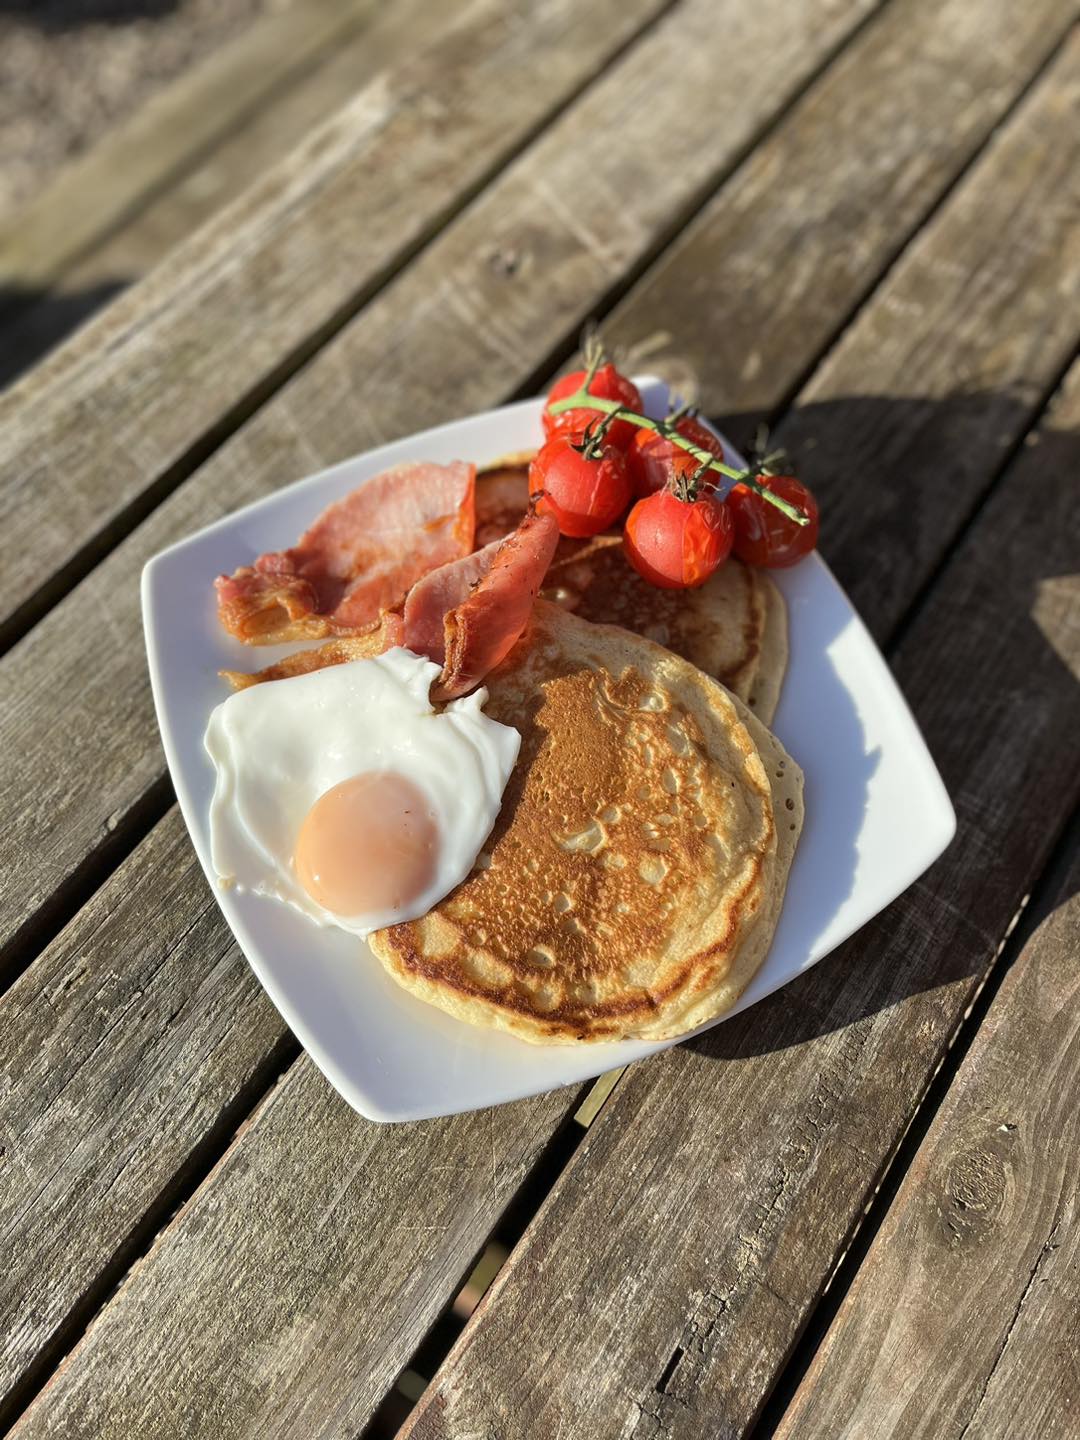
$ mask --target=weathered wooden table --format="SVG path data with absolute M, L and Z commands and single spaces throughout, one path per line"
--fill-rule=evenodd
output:
M 411 1437 L 1078 1436 L 1080 1028 L 1076 838 L 1080 640 L 1080 38 L 1066 0 L 606 0 L 476 1 L 466 9 L 408 4 L 407 45 L 385 46 L 366 87 L 290 156 L 2 399 L 0 524 L 3 1108 L 0 1123 L 0 1413 L 15 1437 L 144 1437 Z M 166 543 L 291 479 L 396 435 L 533 391 L 568 359 L 587 315 L 653 367 L 680 361 L 700 378 L 702 405 L 741 441 L 766 416 L 821 496 L 823 549 L 894 665 L 956 802 L 961 831 L 944 859 L 891 908 L 814 972 L 748 1013 L 603 1085 L 438 1122 L 382 1128 L 352 1114 L 298 1049 L 225 930 L 171 801 L 150 700 L 137 601 L 140 565 Z

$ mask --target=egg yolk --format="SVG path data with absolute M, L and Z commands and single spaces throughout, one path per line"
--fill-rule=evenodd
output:
M 302 886 L 316 903 L 336 915 L 349 916 L 400 909 L 414 902 L 428 888 L 434 877 L 439 834 L 425 796 L 408 778 L 389 772 L 370 772 L 345 780 L 318 797 L 304 820 L 295 845 L 294 862 Z

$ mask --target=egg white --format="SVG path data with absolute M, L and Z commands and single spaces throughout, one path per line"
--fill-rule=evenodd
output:
M 399 646 L 376 658 L 359 660 L 237 691 L 211 712 L 204 743 L 217 771 L 210 816 L 212 865 L 220 882 L 292 905 L 320 925 L 335 925 L 362 937 L 381 927 L 422 916 L 468 875 L 499 813 L 501 798 L 521 745 L 519 733 L 482 713 L 488 691 L 481 689 L 436 711 L 427 697 L 440 666 Z M 292 856 L 303 820 L 317 798 L 344 780 L 370 771 L 394 771 L 408 778 L 426 796 L 439 831 L 437 858 L 431 885 L 410 905 L 344 917 L 323 909 L 302 887 Z

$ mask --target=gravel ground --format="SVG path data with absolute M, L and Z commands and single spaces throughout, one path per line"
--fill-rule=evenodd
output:
M 114 0 L 0 0 L 0 217 L 10 213 L 45 186 L 64 162 L 88 149 L 108 127 L 133 112 L 145 99 L 262 14 L 287 8 L 290 0 Z

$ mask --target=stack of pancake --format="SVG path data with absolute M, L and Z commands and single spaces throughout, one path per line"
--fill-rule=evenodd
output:
M 520 730 L 523 745 L 495 827 L 471 875 L 424 918 L 377 932 L 370 944 L 390 974 L 406 989 L 466 1021 L 504 1029 L 538 1043 L 670 1038 L 686 1033 L 730 1008 L 761 964 L 771 944 L 803 818 L 801 772 L 769 730 L 788 656 L 783 599 L 767 576 L 732 559 L 697 591 L 663 591 L 642 580 L 621 557 L 617 536 L 587 541 L 562 541 L 528 630 L 488 681 L 487 715 Z M 522 457 L 480 474 L 477 491 L 478 544 L 504 533 L 518 521 L 527 501 L 527 461 Z

